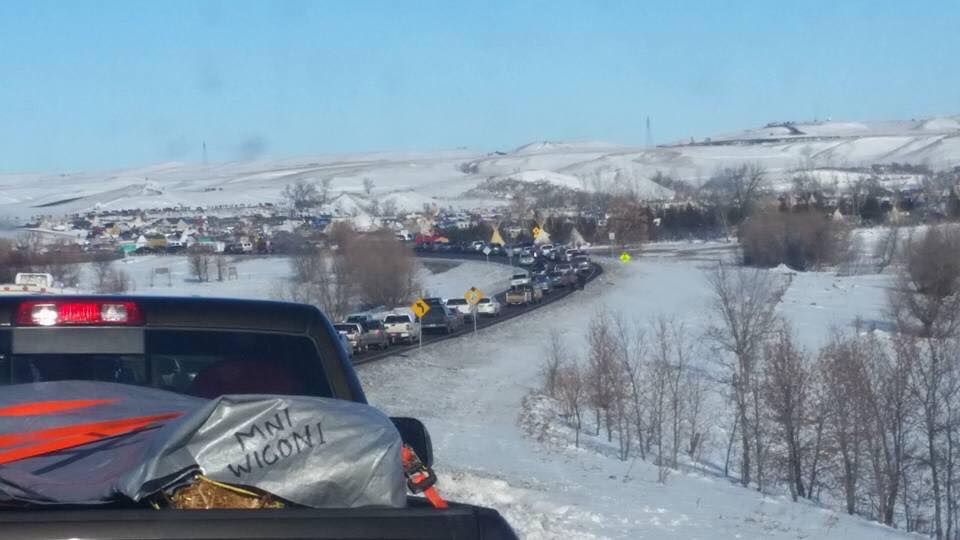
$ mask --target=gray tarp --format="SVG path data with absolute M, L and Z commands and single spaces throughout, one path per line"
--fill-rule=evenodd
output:
M 332 399 L 295 396 L 224 396 L 211 401 L 148 388 L 100 382 L 68 381 L 0 386 L 0 462 L 4 453 L 39 443 L 28 434 L 65 426 L 168 413 L 181 413 L 179 417 L 153 422 L 147 429 L 107 438 L 92 443 L 0 465 L 0 499 L 42 504 L 100 504 L 125 500 L 139 501 L 161 489 L 177 485 L 198 469 L 214 480 L 259 488 L 297 504 L 318 508 L 348 508 L 366 506 L 405 506 L 405 485 L 400 455 L 401 438 L 389 418 L 370 406 Z M 102 398 L 116 401 L 49 414 L 25 414 L 9 407 L 38 402 Z M 3 414 L 3 410 L 16 411 L 17 415 Z

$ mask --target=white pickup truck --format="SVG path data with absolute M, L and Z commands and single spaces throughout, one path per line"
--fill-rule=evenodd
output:
M 54 279 L 52 275 L 48 273 L 16 273 L 14 283 L 0 284 L 0 294 L 36 294 L 53 293 Z
M 419 322 L 415 321 L 413 315 L 402 313 L 400 314 L 390 314 L 385 317 L 383 321 L 384 327 L 390 343 L 412 343 L 419 339 L 421 330 Z
M 525 272 L 521 272 L 511 276 L 510 283 L 511 287 L 515 287 L 529 285 L 531 284 L 531 279 L 530 274 Z

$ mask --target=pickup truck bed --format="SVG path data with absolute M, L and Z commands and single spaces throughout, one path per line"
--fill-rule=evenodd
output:
M 450 508 L 439 511 L 422 503 L 413 502 L 410 507 L 404 509 L 378 508 L 346 510 L 291 509 L 269 510 L 191 510 L 111 509 L 0 511 L 0 533 L 3 537 L 24 540 L 44 540 L 54 538 L 82 538 L 104 540 L 194 539 L 198 540 L 227 539 L 326 539 L 343 538 L 358 539 L 377 538 L 392 539 L 411 538 L 434 539 L 515 539 L 514 533 L 494 510 L 452 503 Z
M 341 341 L 327 318 L 312 306 L 272 302 L 192 298 L 41 296 L 0 296 L 0 392 L 5 384 L 79 379 L 147 386 L 202 397 L 229 394 L 289 394 L 294 393 L 366 403 L 366 398 Z M 410 497 L 406 508 L 311 509 L 302 507 L 271 510 L 156 510 L 131 501 L 106 506 L 25 508 L 0 506 L 0 536 L 27 540 L 57 538 L 125 539 L 140 538 L 255 539 L 280 538 L 516 538 L 508 523 L 495 510 L 453 503 L 446 509 L 434 508 L 418 497 Z M 428 435 L 416 419 L 392 419 L 405 442 L 415 448 L 428 466 L 433 460 Z M 112 322 L 118 311 L 107 313 L 107 307 L 125 304 L 128 322 Z M 289 370 L 295 377 L 279 377 L 277 371 Z M 281 391 L 295 383 L 301 392 Z M 0 434 L 8 432 L 0 416 Z

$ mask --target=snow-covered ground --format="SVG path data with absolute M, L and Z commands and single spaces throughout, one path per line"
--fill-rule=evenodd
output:
M 346 194 L 368 201 L 365 188 L 372 182 L 371 196 L 382 203 L 391 199 L 400 210 L 419 211 L 426 205 L 467 208 L 503 206 L 501 199 L 464 199 L 464 195 L 488 178 L 510 178 L 526 182 L 545 180 L 566 187 L 591 190 L 629 187 L 650 198 L 670 197 L 672 191 L 649 180 L 657 171 L 699 186 L 719 169 L 753 162 L 765 167 L 773 183 L 783 186 L 798 168 L 822 170 L 816 174 L 825 182 L 846 185 L 860 177 L 849 168 L 897 162 L 942 169 L 960 165 L 960 116 L 885 122 L 817 122 L 792 124 L 793 130 L 783 127 L 752 129 L 707 140 L 656 147 L 632 147 L 600 142 L 535 142 L 510 151 L 489 152 L 454 150 L 419 153 L 382 153 L 311 156 L 282 160 L 208 164 L 164 163 L 124 170 L 0 174 L 0 221 L 17 223 L 36 215 L 58 215 L 96 209 L 127 209 L 279 203 L 285 185 L 301 180 L 315 182 L 328 179 L 333 195 Z M 917 180 L 909 175 L 892 175 L 890 185 L 909 185 Z M 353 206 L 354 200 L 343 199 L 343 206 Z
M 292 276 L 287 257 L 228 257 L 229 264 L 236 267 L 238 279 L 216 281 L 216 269 L 211 265 L 209 282 L 198 282 L 191 273 L 187 256 L 158 256 L 148 255 L 127 257 L 114 263 L 116 268 L 127 272 L 132 279 L 133 287 L 131 293 L 149 295 L 194 296 L 258 299 L 273 299 L 277 297 L 278 285 Z M 424 261 L 435 269 L 431 271 L 419 262 L 418 278 L 425 292 L 434 295 L 446 297 L 458 297 L 471 287 L 476 287 L 485 293 L 492 294 L 506 289 L 512 268 L 500 264 L 469 261 Z M 69 292 L 92 292 L 90 285 L 93 274 L 92 265 L 85 264 L 81 266 L 81 286 L 79 290 Z M 157 274 L 156 269 L 168 269 L 169 274 Z
M 426 422 L 433 436 L 441 491 L 452 498 L 499 508 L 525 538 L 838 538 L 871 539 L 898 535 L 897 531 L 807 503 L 791 503 L 787 497 L 756 494 L 708 473 L 676 472 L 664 484 L 658 484 L 656 467 L 638 460 L 622 462 L 605 449 L 605 442 L 587 435 L 581 449 L 573 448 L 573 431 L 559 427 L 560 422 L 543 422 L 551 413 L 542 403 L 524 398 L 540 387 L 539 371 L 545 343 L 552 327 L 561 330 L 570 353 L 582 356 L 588 319 L 600 308 L 610 308 L 642 321 L 661 313 L 682 319 L 692 336 L 699 336 L 712 319 L 705 306 L 709 293 L 701 267 L 729 252 L 729 246 L 714 244 L 660 244 L 630 263 L 607 263 L 607 272 L 587 289 L 526 316 L 481 331 L 477 337 L 465 337 L 361 367 L 359 373 L 371 402 L 391 414 L 417 416 Z M 829 273 L 792 274 L 779 272 L 790 284 L 778 311 L 792 322 L 803 345 L 813 348 L 836 327 L 850 326 L 857 317 L 880 320 L 885 299 L 883 276 L 837 277 Z M 528 433 L 530 424 L 551 425 L 535 437 Z M 706 355 L 695 360 L 706 369 L 713 367 Z

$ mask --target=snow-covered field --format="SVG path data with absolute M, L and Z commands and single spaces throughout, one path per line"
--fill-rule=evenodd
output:
M 657 468 L 640 460 L 620 462 L 602 439 L 586 435 L 581 449 L 573 448 L 573 431 L 549 420 L 550 408 L 535 400 L 523 400 L 540 385 L 539 369 L 550 328 L 561 330 L 569 351 L 582 356 L 587 322 L 597 309 L 610 308 L 641 321 L 662 313 L 682 319 L 693 336 L 698 336 L 712 319 L 706 305 L 709 294 L 701 266 L 724 256 L 728 246 L 711 244 L 662 244 L 628 264 L 608 263 L 607 272 L 587 289 L 526 316 L 480 331 L 479 336 L 443 342 L 424 350 L 362 366 L 359 373 L 371 401 L 389 413 L 423 418 L 433 434 L 441 491 L 452 498 L 496 507 L 527 538 L 836 538 L 871 539 L 898 535 L 897 531 L 807 503 L 791 503 L 787 497 L 757 494 L 709 473 L 675 472 L 664 485 L 657 483 Z M 831 273 L 781 274 L 791 284 L 777 310 L 792 323 L 803 345 L 812 348 L 821 343 L 833 329 L 850 326 L 857 317 L 880 320 L 885 299 L 885 276 L 837 277 Z M 694 361 L 710 370 L 710 359 L 704 356 Z M 541 437 L 527 433 L 532 423 Z
M 699 186 L 720 168 L 754 162 L 766 168 L 774 183 L 783 182 L 799 168 L 821 170 L 816 173 L 824 182 L 847 185 L 861 176 L 847 169 L 895 162 L 941 169 L 960 165 L 960 116 L 887 122 L 822 122 L 793 124 L 794 132 L 784 127 L 752 129 L 707 140 L 656 147 L 632 147 L 600 142 L 537 142 L 512 150 L 492 152 L 461 150 L 418 153 L 382 153 L 327 155 L 281 160 L 208 164 L 164 163 L 124 170 L 0 174 L 0 221 L 20 222 L 34 215 L 61 215 L 78 211 L 252 204 L 281 202 L 284 186 L 297 181 L 330 181 L 332 195 L 350 195 L 340 202 L 346 211 L 358 201 L 362 207 L 375 198 L 381 203 L 391 200 L 400 210 L 415 211 L 428 204 L 444 207 L 476 208 L 503 205 L 499 199 L 465 199 L 466 193 L 488 178 L 535 182 L 543 180 L 575 189 L 605 189 L 629 186 L 649 198 L 669 197 L 672 191 L 649 180 L 657 171 Z M 907 186 L 917 180 L 909 175 L 893 176 L 888 183 Z M 368 179 L 373 187 L 369 197 L 364 191 Z
M 147 256 L 128 257 L 114 263 L 115 268 L 126 271 L 133 280 L 133 294 L 154 295 L 221 297 L 256 299 L 273 299 L 277 297 L 278 285 L 292 276 L 288 259 L 284 257 L 257 257 L 243 256 L 229 259 L 229 264 L 236 267 L 238 279 L 217 281 L 215 268 L 210 268 L 211 281 L 200 283 L 191 273 L 187 256 Z M 469 261 L 440 261 L 436 264 L 427 261 L 435 270 L 430 270 L 421 264 L 417 275 L 426 293 L 443 297 L 459 297 L 472 286 L 490 294 L 506 289 L 511 271 L 510 267 L 498 264 Z M 70 292 L 92 292 L 90 281 L 93 275 L 92 265 L 86 264 L 82 266 L 81 286 L 79 290 Z M 169 280 L 166 274 L 155 274 L 156 268 L 169 270 Z

